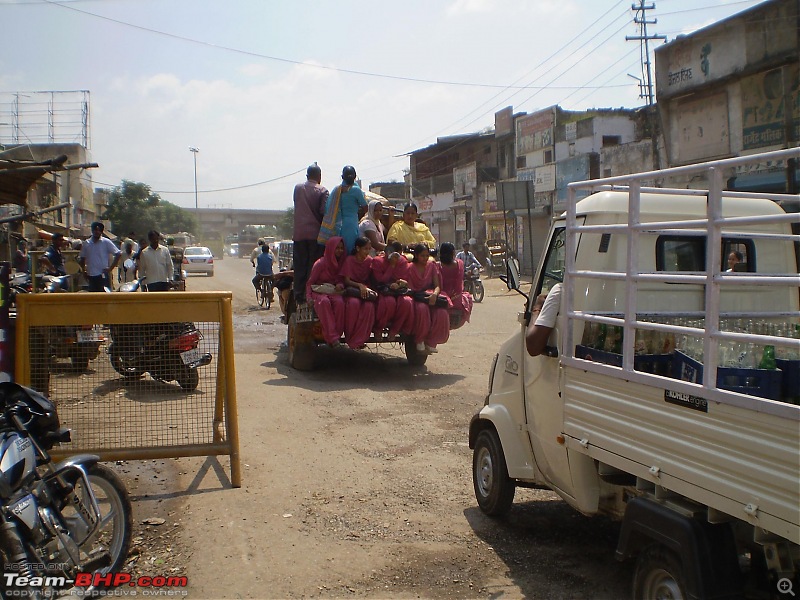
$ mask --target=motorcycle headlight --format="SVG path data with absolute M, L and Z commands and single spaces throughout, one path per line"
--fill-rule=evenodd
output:
M 495 354 L 492 363 L 490 370 L 488 384 L 487 397 L 486 395 L 485 405 L 489 405 L 489 397 L 492 391 L 493 385 L 494 376 L 497 363 L 499 358 L 499 354 Z

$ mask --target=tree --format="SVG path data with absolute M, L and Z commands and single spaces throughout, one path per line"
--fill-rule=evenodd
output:
M 279 232 L 281 238 L 289 240 L 293 238 L 294 222 L 294 208 L 290 207 L 285 212 L 277 226 L 278 234 Z
M 197 229 L 196 219 L 190 212 L 160 198 L 147 184 L 123 180 L 120 186 L 115 187 L 110 193 L 107 209 L 102 218 L 111 221 L 112 230 L 119 235 L 126 235 L 131 231 L 136 232 L 137 238 L 144 238 L 147 232 L 153 229 L 163 232 L 171 232 L 186 231 L 195 233 Z

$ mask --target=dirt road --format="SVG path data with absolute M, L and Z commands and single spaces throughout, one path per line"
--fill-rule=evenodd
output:
M 400 347 L 371 346 L 361 352 L 340 349 L 324 351 L 321 369 L 312 373 L 295 372 L 286 364 L 285 327 L 279 323 L 277 306 L 268 311 L 254 308 L 250 262 L 236 258 L 217 262 L 215 278 L 190 277 L 188 290 L 234 290 L 236 365 L 244 486 L 230 489 L 227 460 L 181 459 L 163 464 L 169 494 L 134 490 L 141 515 L 163 502 L 172 532 L 163 539 L 182 558 L 189 580 L 188 598 L 370 597 L 491 598 L 627 598 L 632 566 L 613 561 L 617 526 L 602 518 L 589 519 L 576 513 L 550 492 L 518 490 L 515 506 L 506 520 L 490 520 L 477 509 L 471 484 L 471 453 L 466 443 L 469 419 L 483 404 L 491 360 L 499 344 L 517 327 L 516 316 L 524 301 L 496 280 L 488 280 L 485 301 L 475 307 L 471 323 L 453 333 L 449 342 L 420 369 L 409 366 Z

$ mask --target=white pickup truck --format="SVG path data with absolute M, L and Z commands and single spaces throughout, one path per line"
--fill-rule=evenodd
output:
M 609 514 L 622 520 L 616 558 L 635 559 L 633 598 L 730 598 L 761 589 L 759 597 L 774 598 L 800 593 L 800 357 L 799 196 L 722 192 L 724 177 L 750 163 L 782 164 L 800 157 L 800 147 L 782 151 L 627 176 L 571 184 L 566 214 L 556 219 L 517 330 L 500 348 L 492 366 L 485 406 L 472 419 L 469 432 L 475 493 L 479 506 L 487 515 L 502 515 L 511 508 L 516 487 L 550 488 L 582 514 Z M 545 353 L 534 358 L 526 353 L 525 337 L 535 297 L 561 283 L 560 311 Z M 647 188 L 643 183 L 677 175 L 706 176 L 710 190 Z M 509 288 L 520 290 L 518 268 L 511 259 L 507 275 Z M 576 202 L 577 191 L 596 192 Z

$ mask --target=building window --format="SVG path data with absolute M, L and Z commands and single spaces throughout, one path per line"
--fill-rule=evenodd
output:
M 522 155 L 524 156 L 518 156 L 516 161 L 517 167 L 517 169 L 522 169 L 526 167 L 526 156 Z
M 608 136 L 604 135 L 602 138 L 602 147 L 617 146 L 621 144 L 621 136 Z
M 545 164 L 552 163 L 553 161 L 553 155 L 552 150 L 545 150 L 543 154 L 544 158 L 544 162 Z

